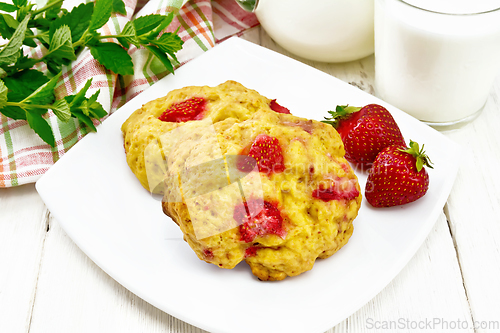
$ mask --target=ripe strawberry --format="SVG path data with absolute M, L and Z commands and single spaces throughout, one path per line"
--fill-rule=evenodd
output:
M 389 111 L 380 105 L 370 104 L 361 108 L 348 106 L 337 106 L 336 111 L 329 111 L 332 117 L 322 122 L 333 125 L 340 135 L 346 151 L 345 158 L 350 162 L 359 164 L 362 167 L 370 167 L 379 152 L 387 146 L 395 144 L 406 145 L 400 130 Z
M 291 114 L 291 112 L 287 108 L 280 105 L 276 102 L 276 99 L 273 99 L 270 103 L 270 108 L 274 111 L 278 113 Z
M 185 122 L 195 120 L 199 120 L 203 119 L 203 114 L 205 110 L 206 102 L 205 98 L 199 97 L 194 97 L 184 101 L 171 105 L 158 119 L 162 121 L 169 122 Z
M 268 175 L 274 172 L 277 173 L 283 172 L 285 169 L 284 161 L 281 147 L 277 138 L 269 136 L 265 134 L 258 134 L 248 150 L 248 147 L 244 149 L 241 155 L 247 155 L 255 160 L 258 166 L 259 171 Z M 238 161 L 237 166 L 238 170 L 245 172 L 249 172 L 254 169 L 255 164 L 247 158 L 243 158 Z
M 262 201 L 256 200 L 251 200 L 235 207 L 233 214 L 233 218 L 240 224 L 239 229 L 241 237 L 240 240 L 246 242 L 246 243 L 251 242 L 258 236 L 262 237 L 266 235 L 273 234 L 285 239 L 286 232 L 283 226 L 283 219 L 277 206 L 267 201 L 263 201 L 263 206 L 259 213 L 252 218 L 249 218 L 249 213 L 257 210 L 262 203 Z
M 375 160 L 371 169 L 370 169 L 365 191 L 365 197 L 370 204 L 375 207 L 387 207 L 405 204 L 416 200 L 423 196 L 427 191 L 429 186 L 429 177 L 423 165 L 432 168 L 430 159 L 424 154 L 423 147 L 419 151 L 419 144 L 410 140 L 410 148 L 400 145 L 394 145 L 387 147 L 380 152 Z

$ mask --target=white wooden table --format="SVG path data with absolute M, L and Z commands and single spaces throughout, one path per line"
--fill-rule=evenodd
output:
M 459 130 L 444 133 L 462 146 L 462 161 L 457 179 L 447 203 L 434 228 L 415 256 L 397 277 L 376 297 L 346 320 L 326 332 L 369 332 L 380 331 L 415 332 L 432 329 L 439 332 L 448 327 L 454 331 L 479 332 L 500 332 L 500 178 L 497 171 L 500 163 L 500 81 L 499 77 L 484 111 L 474 122 Z M 191 333 L 202 331 L 153 307 L 118 284 L 91 261 L 68 237 L 47 209 L 32 184 L 16 188 L 0 189 L 0 333 L 149 332 L 168 332 Z M 352 84 L 369 93 L 374 93 L 374 56 L 344 64 L 325 64 L 295 58 Z M 257 27 L 247 32 L 243 38 L 293 57 L 272 41 L 263 30 Z

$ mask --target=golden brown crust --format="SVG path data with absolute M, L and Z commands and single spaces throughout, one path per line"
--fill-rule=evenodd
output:
M 353 232 L 352 222 L 357 215 L 361 202 L 361 194 L 354 198 L 325 201 L 313 197 L 313 191 L 323 185 L 339 187 L 339 191 L 360 190 L 357 178 L 344 157 L 344 150 L 340 137 L 333 127 L 319 122 L 272 111 L 269 106 L 271 100 L 233 81 L 229 81 L 216 87 L 188 87 L 171 92 L 166 97 L 150 102 L 134 113 L 123 125 L 127 163 L 147 190 L 153 182 L 147 170 L 161 170 L 163 163 L 153 161 L 155 156 L 168 157 L 165 167 L 169 171 L 160 192 L 164 194 L 163 211 L 180 227 L 186 241 L 200 259 L 223 268 L 233 268 L 244 259 L 251 268 L 254 275 L 265 281 L 283 280 L 287 276 L 294 276 L 311 269 L 316 259 L 329 257 L 346 244 Z M 260 196 L 277 207 L 284 221 L 285 235 L 271 234 L 259 236 L 250 242 L 244 241 L 238 225 L 233 216 L 236 206 L 242 203 L 240 187 L 227 176 L 227 156 L 240 154 L 261 133 L 278 139 L 284 156 L 285 171 L 271 174 L 252 173 L 242 180 L 247 200 Z M 206 119 L 181 124 L 162 122 L 157 119 L 167 106 L 194 96 L 208 98 Z M 197 167 L 205 162 L 222 161 L 200 171 Z

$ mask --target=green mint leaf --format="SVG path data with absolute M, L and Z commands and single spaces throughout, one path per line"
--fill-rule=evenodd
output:
M 7 99 L 8 89 L 4 82 L 0 80 L 0 109 L 4 108 L 7 102 Z
M 16 73 L 10 76 L 5 77 L 4 81 L 9 91 L 8 98 L 10 101 L 17 102 L 21 101 L 27 97 L 35 91 L 41 86 L 50 80 L 41 72 L 36 70 L 27 69 Z
M 35 91 L 42 85 L 49 81 L 47 77 L 41 72 L 34 70 L 24 70 L 4 78 L 4 82 L 8 89 L 7 99 L 11 102 L 20 102 Z M 1 112 L 6 116 L 13 119 L 21 119 L 26 120 L 26 111 L 17 106 L 5 106 Z
M 20 8 L 18 7 L 26 6 L 27 2 L 27 0 L 13 0 L 13 4 L 17 7 Z
M 98 119 L 102 118 L 102 117 L 107 114 L 104 110 L 101 104 L 96 101 L 99 91 L 97 93 L 92 96 L 88 99 L 84 100 L 79 107 L 78 111 L 80 111 L 86 116 L 90 118 Z M 98 114 L 102 114 L 104 111 L 104 115 L 98 116 Z
M 173 33 L 164 33 L 160 38 L 151 41 L 151 44 L 157 46 L 160 50 L 169 55 L 176 61 L 178 62 L 177 58 L 175 57 L 175 53 L 182 49 L 183 42 L 177 34 Z
M 15 30 L 9 26 L 6 20 L 9 20 L 5 18 L 9 17 L 12 18 L 10 15 L 6 14 L 0 14 L 0 34 L 2 38 L 6 39 L 10 39 Z
M 76 56 L 72 45 L 72 41 L 71 32 L 69 26 L 63 25 L 56 30 L 53 35 L 50 41 L 50 45 L 49 50 L 50 56 L 57 59 L 63 59 L 63 58 L 71 60 L 76 60 Z
M 21 55 L 20 55 L 15 64 L 15 66 L 13 66 L 5 68 L 7 72 L 9 75 L 13 75 L 13 74 L 26 69 L 31 68 L 37 63 L 39 62 L 39 60 L 31 58 L 27 57 L 29 56 Z M 22 50 L 20 50 L 20 53 L 22 54 Z
M 38 46 L 37 45 L 34 40 L 33 38 L 27 38 L 28 36 L 33 37 L 34 35 L 34 34 L 29 28 L 26 32 L 25 39 L 23 43 L 23 44 L 34 48 Z
M 0 52 L 0 65 L 7 64 L 15 63 L 20 56 L 21 56 L 21 52 L 19 52 L 24 40 L 30 15 L 27 15 L 19 25 L 13 34 L 11 38 L 7 44 Z
M 97 100 L 98 96 L 99 96 L 100 90 L 99 90 L 91 96 L 88 100 L 87 104 L 89 109 L 89 113 L 96 119 L 100 119 L 107 115 L 107 113 L 102 106 Z
M 124 49 L 119 45 L 115 43 L 101 43 L 90 47 L 91 55 L 104 66 L 108 69 L 112 71 L 117 74 L 124 75 L 132 75 L 134 72 L 132 60 L 130 56 L 125 49 Z
M 146 45 L 145 47 L 159 59 L 169 72 L 173 73 L 174 71 L 173 67 L 170 61 L 165 53 L 155 46 L 151 45 Z
M 67 101 L 63 98 L 64 99 L 57 100 L 52 106 L 52 110 L 54 113 L 61 121 L 66 122 L 70 120 L 71 118 L 71 114 L 69 105 Z
M 48 0 L 46 4 L 46 6 L 48 6 L 55 3 L 58 3 L 45 11 L 45 18 L 51 20 L 58 18 L 58 16 L 61 11 L 61 7 L 63 3 L 62 0 L 60 3 L 59 0 Z
M 60 72 L 59 74 L 55 76 L 50 80 L 36 90 L 31 94 L 21 101 L 22 102 L 28 104 L 50 104 L 55 100 L 54 93 L 54 89 L 61 74 Z
M 40 136 L 40 138 L 53 147 L 55 146 L 55 139 L 51 127 L 47 121 L 38 113 L 30 112 L 26 112 L 27 117 L 26 118 L 30 127 Z
M 113 8 L 113 0 L 96 0 L 94 10 L 91 18 L 90 25 L 90 30 L 94 31 L 100 28 L 105 25 L 110 18 Z
M 6 12 L 15 12 L 17 9 L 17 7 L 11 4 L 7 4 L 7 3 L 0 2 L 0 10 Z
M 118 13 L 124 15 L 126 15 L 127 14 L 124 2 L 121 0 L 113 0 L 113 7 L 112 12 L 114 13 Z
M 159 34 L 162 31 L 171 23 L 174 17 L 174 12 L 170 12 L 167 16 L 164 16 L 164 21 L 150 33 L 149 32 L 148 37 L 150 40 L 156 38 Z
M 14 106 L 5 106 L 0 112 L 1 113 L 10 118 L 17 120 L 26 120 L 26 112 L 22 109 L 20 107 Z
M 48 31 L 46 32 L 37 34 L 36 38 L 40 41 L 41 41 L 44 46 L 48 49 L 49 48 L 50 38 Z
M 133 21 L 128 21 L 125 25 L 120 35 L 125 36 L 127 37 L 123 37 L 117 38 L 121 45 L 122 44 L 127 50 L 130 46 L 130 44 L 134 44 L 137 48 L 141 47 L 139 42 L 135 36 L 136 36 L 135 28 L 132 22 Z
M 9 27 L 15 30 L 19 26 L 19 22 L 10 15 L 8 14 L 2 14 L 2 16 L 4 19 L 8 27 Z
M 96 101 L 100 91 L 98 91 L 88 99 L 85 97 L 86 91 L 87 92 L 91 85 L 92 79 L 89 79 L 84 86 L 77 94 L 64 97 L 68 104 L 70 108 L 71 115 L 89 127 L 91 130 L 96 131 L 96 129 L 92 121 L 92 117 L 99 119 L 105 116 L 108 113 L 103 109 L 101 104 Z
M 89 27 L 91 19 L 94 9 L 94 2 L 90 2 L 86 4 L 81 4 L 59 18 L 54 21 L 50 24 L 49 33 L 50 38 L 60 26 L 66 25 L 70 28 L 71 32 L 72 42 L 74 43 L 78 41 L 82 37 L 84 33 Z
M 39 17 L 36 18 L 31 20 L 31 23 L 37 28 L 39 28 L 43 30 L 47 30 L 52 22 L 53 22 L 53 20 L 49 20 L 39 16 Z
M 0 14 L 0 35 L 5 39 L 10 39 L 19 25 L 19 22 L 13 17 L 9 14 Z
M 77 111 L 72 111 L 72 113 L 78 120 L 82 122 L 89 127 L 92 131 L 96 132 L 97 130 L 90 117 L 83 114 L 83 112 L 76 110 Z
M 28 3 L 26 5 L 22 6 L 17 10 L 17 14 L 16 16 L 17 20 L 23 20 L 27 15 L 31 15 L 32 9 L 35 5 L 36 4 Z
M 85 85 L 77 94 L 64 97 L 69 104 L 69 105 L 72 110 L 76 107 L 79 107 L 83 100 L 85 100 L 85 96 L 92 83 L 92 79 L 87 80 L 87 81 Z
M 86 100 L 84 100 L 81 104 L 79 108 L 80 111 L 83 112 L 84 115 L 88 117 L 91 117 L 87 104 L 88 104 L 88 101 Z
M 150 33 L 164 21 L 166 17 L 164 15 L 154 14 L 150 14 L 152 15 L 143 16 L 139 17 L 132 21 L 133 24 L 136 32 L 136 36 L 139 36 Z
M 48 70 L 54 75 L 56 75 L 62 71 L 62 64 L 51 59 L 50 59 L 46 62 Z

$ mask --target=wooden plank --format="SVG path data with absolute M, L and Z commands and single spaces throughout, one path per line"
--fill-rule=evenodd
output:
M 51 218 L 51 228 L 45 244 L 44 256 L 39 278 L 37 295 L 29 333 L 89 333 L 129 332 L 168 333 L 172 332 L 193 333 L 200 333 L 204 331 L 183 322 L 161 311 L 134 295 L 111 278 L 89 259 L 73 242 L 60 227 L 58 223 Z
M 42 255 L 45 237 L 47 233 L 47 210 L 35 190 L 34 185 L 30 184 L 16 188 L 0 189 L 0 210 L 1 214 L 0 225 L 0 332 L 19 333 L 28 331 Z
M 401 272 L 382 292 L 349 318 L 326 333 L 361 332 L 417 332 L 426 330 L 439 332 L 456 327 L 453 331 L 462 332 L 474 332 L 470 310 L 463 284 L 460 269 L 444 212 L 422 246 L 405 268 Z
M 456 182 L 449 198 L 447 208 L 464 278 L 464 281 L 474 320 L 483 323 L 483 328 L 478 328 L 477 332 L 500 331 L 500 179 L 498 175 L 498 167 L 500 163 L 500 132 L 498 128 L 500 121 L 500 75 L 496 81 L 488 102 L 482 114 L 472 123 L 461 129 L 445 133 L 448 137 L 462 145 L 462 161 Z M 489 326 L 490 330 L 484 328 Z

